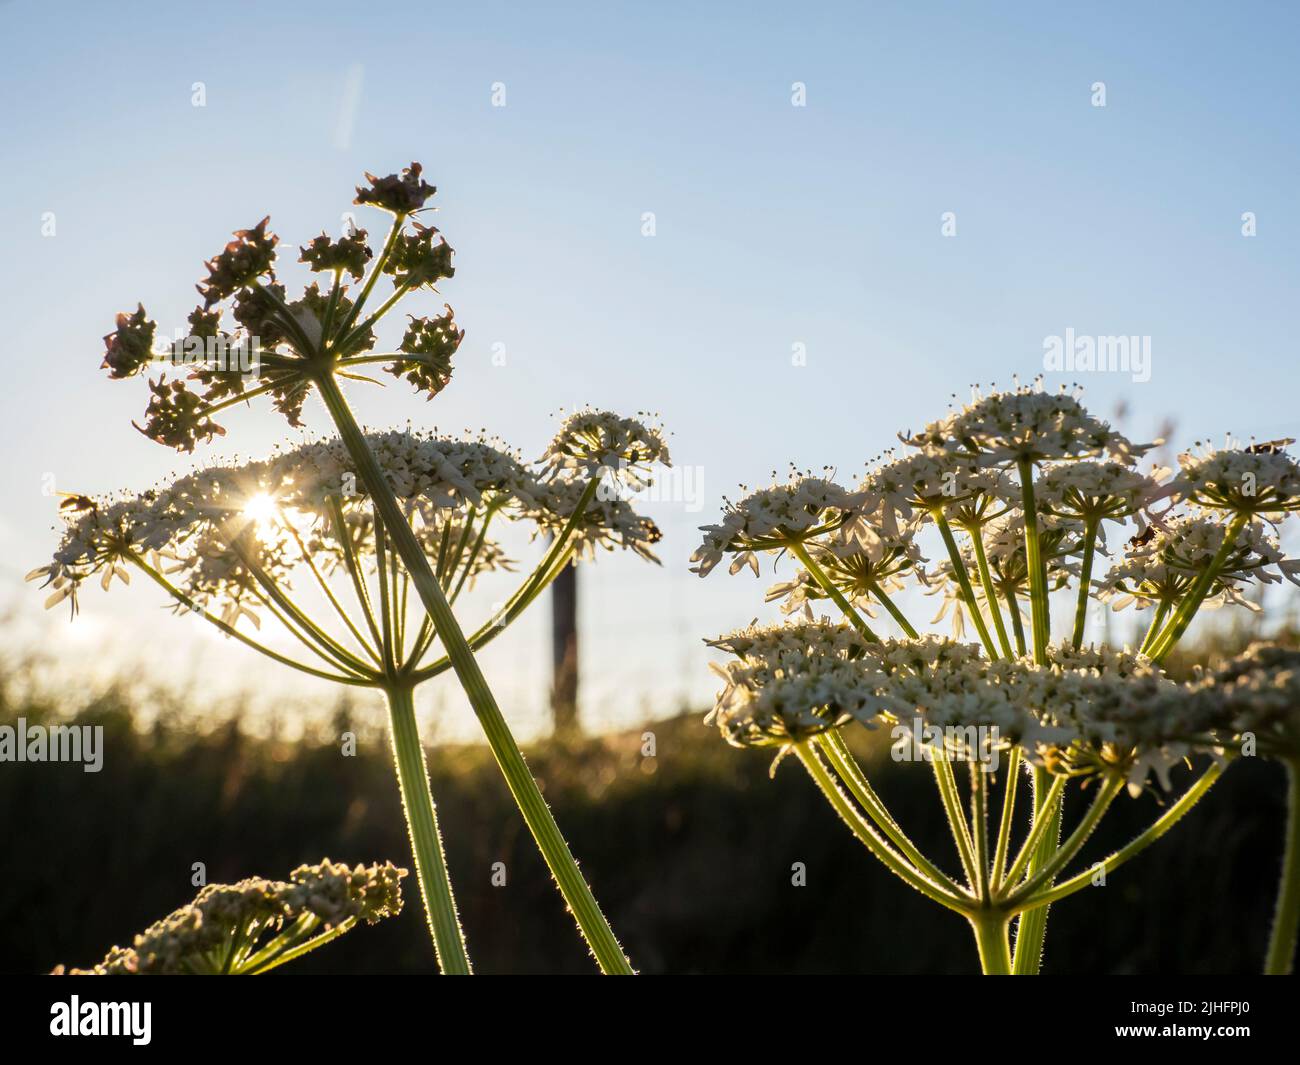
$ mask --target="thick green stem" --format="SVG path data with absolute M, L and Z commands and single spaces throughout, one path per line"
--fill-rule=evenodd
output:
M 1292 973 L 1296 950 L 1297 932 L 1300 927 L 1300 761 L 1288 759 L 1285 763 L 1288 779 L 1288 804 L 1286 837 L 1281 878 L 1264 971 L 1266 975 L 1286 975 Z
M 426 763 L 415 714 L 412 689 L 403 683 L 386 687 L 389 709 L 392 744 L 399 785 L 421 893 L 439 964 L 445 975 L 468 975 L 471 971 L 437 824 L 435 807 L 431 797 Z
M 1008 942 L 1009 920 L 1004 912 L 997 910 L 983 910 L 975 913 L 969 919 L 975 936 L 983 975 L 1011 975 L 1012 963 Z
M 1031 880 L 1051 860 L 1059 844 L 1063 805 L 1058 792 L 1055 803 L 1051 801 L 1055 789 L 1063 778 L 1054 779 L 1047 796 L 1040 799 L 1047 776 L 1046 771 L 1035 767 L 1033 774 L 1035 783 L 1035 823 L 1046 818 L 1046 827 L 1028 862 L 1027 875 Z M 1044 906 L 1023 914 L 1018 921 L 1012 971 L 1017 975 L 1037 975 L 1040 970 L 1048 917 L 1048 907 Z
M 631 975 L 633 970 L 576 863 L 520 751 L 422 549 L 333 376 L 324 372 L 317 380 L 321 395 L 396 549 L 439 636 L 515 800 L 582 933 L 601 968 L 606 973 Z

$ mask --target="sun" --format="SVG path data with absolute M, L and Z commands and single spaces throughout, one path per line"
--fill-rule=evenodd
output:
M 244 506 L 242 513 L 255 524 L 260 532 L 264 532 L 272 528 L 276 520 L 278 506 L 276 500 L 268 493 L 260 492 L 250 498 Z

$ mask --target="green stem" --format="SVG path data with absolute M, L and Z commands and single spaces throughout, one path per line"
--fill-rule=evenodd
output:
M 1024 875 L 1049 827 L 1047 820 L 1041 815 L 1044 810 L 1050 815 L 1057 807 L 1067 779 L 1063 776 L 1052 777 L 1050 786 L 1042 779 L 1048 775 L 1035 767 L 1032 778 L 1034 790 L 1034 814 L 1029 833 L 1022 845 L 1002 885 L 1008 888 L 1013 887 Z
M 632 975 L 632 968 L 577 865 L 515 741 L 467 641 L 386 478 L 332 375 L 326 372 L 316 380 L 323 399 L 351 457 L 433 623 L 516 802 L 581 931 L 603 972 Z
M 1088 810 L 1074 831 L 1036 875 L 1014 891 L 1008 900 L 1012 905 L 1032 896 L 1051 882 L 1075 856 L 1090 836 L 1109 807 L 1124 785 L 1124 780 L 1117 778 L 1111 778 L 1101 785 Z
M 1171 606 L 1170 601 L 1162 599 L 1154 610 L 1152 619 L 1140 647 L 1140 653 L 1149 654 L 1151 647 L 1159 633 Z
M 950 895 L 911 866 L 879 836 L 871 825 L 856 809 L 823 764 L 815 748 L 804 742 L 794 743 L 794 748 L 801 761 L 828 801 L 857 838 L 892 872 L 916 890 L 949 909 L 963 914 L 967 912 L 960 900 Z
M 1225 528 L 1223 542 L 1208 566 L 1198 577 L 1180 604 L 1173 617 L 1153 646 L 1151 656 L 1157 662 L 1162 661 L 1182 637 L 1211 588 L 1224 562 L 1234 547 L 1237 538 L 1249 518 L 1246 513 L 1238 513 Z
M 797 540 L 790 542 L 789 549 L 833 600 L 842 612 L 865 639 L 871 642 L 880 642 L 878 638 L 858 612 L 835 585 L 821 567 L 810 555 L 802 542 Z
M 970 778 L 972 835 L 974 846 L 974 859 L 978 879 L 974 887 L 977 897 L 986 902 L 990 895 L 989 868 L 988 793 L 986 773 L 982 765 L 973 759 L 969 762 Z
M 1030 459 L 1022 459 L 1019 463 L 1026 548 L 1026 558 L 1030 591 L 1034 658 L 1037 665 L 1046 665 L 1046 650 L 1050 637 L 1050 622 L 1048 596 L 1046 584 L 1046 565 L 1042 554 L 1034 486 L 1034 466 Z
M 528 597 L 521 599 L 512 599 L 508 608 L 504 608 L 477 629 L 469 638 L 470 647 L 477 652 L 506 630 L 508 626 L 542 594 L 570 562 L 573 548 L 570 548 L 550 570 L 547 575 Z M 418 669 L 411 674 L 413 679 L 421 682 L 446 671 L 451 665 L 450 659 L 445 655 L 435 661 Z M 418 662 L 431 644 L 431 640 L 413 651 L 412 662 Z
M 998 597 L 988 564 L 986 552 L 982 539 L 982 530 L 977 524 L 966 528 L 966 532 L 971 539 L 979 576 L 985 599 L 992 617 L 1000 646 L 1006 658 L 1014 657 L 999 604 Z
M 1081 648 L 1086 622 L 1086 615 L 1091 589 L 1091 576 L 1094 563 L 1096 540 L 1100 522 L 1092 517 L 1085 521 L 1084 536 L 1084 549 L 1074 625 L 1072 643 L 1075 650 Z
M 1012 971 L 1012 961 L 1008 942 L 1009 920 L 1004 912 L 997 910 L 982 910 L 970 916 L 969 921 L 974 932 L 983 975 L 1010 975 Z
M 1026 874 L 1030 881 L 1050 861 L 1058 846 L 1063 812 L 1063 802 L 1059 794 L 1065 778 L 1059 776 L 1052 783 L 1042 804 L 1035 812 L 1035 822 L 1046 821 L 1046 827 L 1028 862 Z M 1048 906 L 1042 906 L 1022 915 L 1018 921 L 1013 967 L 1013 972 L 1018 975 L 1037 975 L 1040 970 L 1048 916 Z M 1046 771 L 1034 768 L 1036 806 L 1047 775 Z
M 357 299 L 340 325 L 335 337 L 330 339 L 331 350 L 337 352 L 341 350 L 346 355 L 346 349 L 343 344 L 334 342 L 349 336 L 353 326 L 380 276 L 402 231 L 406 218 L 405 214 L 396 214 L 391 228 L 379 256 L 373 263 Z
M 1300 927 L 1300 760 L 1289 759 L 1284 762 L 1288 779 L 1288 812 L 1282 872 L 1264 971 L 1266 975 L 1287 975 L 1292 972 L 1296 950 L 1297 932 Z
M 831 730 L 818 737 L 820 747 L 831 767 L 844 783 L 852 796 L 887 837 L 920 872 L 955 896 L 965 894 L 960 887 L 925 857 L 904 832 L 875 792 L 838 730 Z
M 269 959 L 255 966 L 246 967 L 240 971 L 242 975 L 262 975 L 320 947 L 349 931 L 356 923 L 355 918 L 350 918 L 340 924 L 310 939 L 277 953 Z
M 998 653 L 986 624 L 954 535 L 941 507 L 931 507 L 931 514 L 937 525 L 947 550 L 953 570 L 977 631 L 984 646 L 991 659 L 998 659 Z
M 1025 906 L 1039 906 L 1058 901 L 1090 885 L 1099 869 L 1107 874 L 1145 850 L 1170 830 L 1212 786 L 1227 766 L 1222 763 L 1213 763 L 1199 779 L 1155 822 L 1124 847 L 1100 863 L 1028 901 Z
M 337 539 L 342 546 L 345 565 L 352 581 L 357 602 L 377 647 L 382 645 L 382 636 L 375 618 L 373 606 L 365 579 L 346 521 L 339 497 L 331 495 L 328 499 L 332 521 Z
M 277 506 L 277 514 L 281 523 L 290 533 L 321 590 L 358 643 L 377 665 L 382 666 L 381 658 L 377 650 L 367 642 L 335 594 L 329 583 L 319 569 L 297 529 L 285 516 L 282 508 Z
M 990 881 L 995 889 L 1001 884 L 1009 852 L 1010 836 L 1014 821 L 1014 814 L 1020 773 L 1021 751 L 1020 746 L 1014 746 L 1010 752 L 1005 772 L 1006 782 L 1000 816 L 1000 821 Z
M 974 892 L 979 881 L 974 855 L 974 848 L 963 811 L 953 773 L 944 750 L 932 752 L 932 765 L 936 782 L 949 824 L 968 883 Z
M 868 586 L 872 593 L 909 638 L 914 639 L 919 639 L 919 633 L 883 589 L 877 581 L 871 581 Z
M 426 915 L 440 966 L 445 975 L 468 975 L 471 970 L 446 864 L 430 789 L 426 763 L 415 714 L 412 687 L 404 684 L 393 684 L 385 689 L 389 705 L 392 744 L 400 791 Z
M 1014 592 L 1009 587 L 1005 594 L 1009 611 L 1012 621 L 1013 631 L 1017 649 L 1017 654 L 1022 657 L 1028 653 L 1028 648 L 1018 601 Z
M 201 607 L 188 595 L 175 586 L 153 567 L 137 556 L 129 555 L 129 560 L 189 611 L 198 615 L 224 633 L 277 662 L 314 677 L 352 686 L 373 687 L 376 680 L 372 677 L 355 677 L 323 671 L 278 653 L 245 635 L 234 626 L 224 621 Z

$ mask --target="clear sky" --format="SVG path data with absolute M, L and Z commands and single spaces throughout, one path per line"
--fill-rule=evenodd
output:
M 533 456 L 552 435 L 557 410 L 583 404 L 660 413 L 702 499 L 648 505 L 665 529 L 662 570 L 612 558 L 583 573 L 585 705 L 590 721 L 627 722 L 713 690 L 700 639 L 760 616 L 763 580 L 687 574 L 694 527 L 715 516 L 720 496 L 793 464 L 854 472 L 903 430 L 941 414 L 953 392 L 1042 370 L 1045 338 L 1066 333 L 1150 337 L 1151 375 L 1086 374 L 1087 399 L 1103 415 L 1127 403 L 1130 435 L 1149 437 L 1164 418 L 1176 419 L 1179 437 L 1300 434 L 1296 410 L 1300 204 L 1298 7 L 1287 4 L 654 4 L 30 3 L 0 4 L 7 45 L 0 74 L 3 132 L 0 277 L 9 369 L 0 395 L 3 580 L 19 639 L 59 637 L 80 672 L 162 653 L 170 664 L 214 654 L 228 669 L 199 671 L 215 685 L 257 677 L 246 656 L 159 612 L 149 592 L 86 596 L 82 621 L 38 617 L 40 596 L 18 581 L 51 550 L 54 501 L 41 493 L 50 473 L 61 491 L 142 487 L 187 463 L 131 429 L 145 402 L 142 382 L 112 383 L 97 368 L 114 312 L 142 300 L 160 323 L 179 323 L 192 305 L 201 262 L 266 212 L 288 248 L 337 225 L 363 169 L 386 174 L 416 158 L 439 187 L 437 222 L 457 251 L 457 276 L 442 290 L 468 331 L 452 387 L 429 406 L 399 385 L 351 393 L 369 425 L 488 426 Z M 545 618 L 537 613 L 492 648 L 485 665 L 524 732 L 544 705 Z M 286 434 L 285 424 L 261 406 L 229 418 L 230 436 L 204 455 L 260 454 Z M 461 714 L 455 691 L 444 692 L 451 730 Z M 1243 213 L 1253 212 L 1257 236 L 1243 237 Z M 313 402 L 310 426 L 328 428 Z

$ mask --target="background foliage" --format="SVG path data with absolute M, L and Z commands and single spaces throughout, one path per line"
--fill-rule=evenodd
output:
M 285 875 L 297 864 L 320 859 L 410 862 L 379 714 L 341 706 L 331 727 L 296 741 L 253 735 L 237 717 L 200 731 L 180 701 L 149 706 L 150 725 L 140 726 L 139 697 L 112 690 L 75 705 L 21 682 L 23 667 L 11 665 L 0 693 L 0 721 L 59 719 L 104 726 L 106 755 L 101 773 L 86 774 L 79 765 L 0 765 L 4 884 L 0 897 L 0 968 L 9 973 L 40 973 L 60 962 L 86 965 L 192 896 L 191 862 L 203 861 L 210 881 Z M 892 879 L 849 835 L 795 764 L 768 778 L 769 756 L 729 749 L 694 715 L 653 723 L 657 757 L 641 758 L 642 731 L 536 747 L 527 753 L 535 773 L 633 961 L 646 973 L 971 973 L 979 970 L 964 927 Z M 1098 888 L 1054 907 L 1045 973 L 1251 973 L 1260 968 L 1279 862 L 1284 799 L 1281 768 L 1247 759 L 1235 767 L 1174 833 Z M 433 786 L 473 959 L 480 972 L 593 972 L 485 748 L 463 745 L 430 751 Z M 433 957 L 411 878 L 401 918 L 358 930 L 293 966 L 296 972 L 428 973 Z M 861 734 L 879 791 L 925 852 L 949 855 L 951 844 L 927 769 L 891 763 L 878 741 Z M 1117 803 L 1086 855 L 1122 844 L 1150 820 L 1154 795 Z M 357 732 L 357 756 L 340 757 L 337 735 Z M 806 864 L 807 887 L 791 885 L 794 862 Z M 490 884 L 494 862 L 506 863 L 507 885 Z

